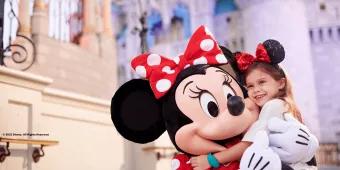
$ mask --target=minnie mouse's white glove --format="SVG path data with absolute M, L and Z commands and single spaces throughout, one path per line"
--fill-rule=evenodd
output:
M 270 132 L 269 136 L 269 140 L 270 146 L 280 157 L 283 162 L 289 163 L 306 162 L 310 161 L 315 154 L 317 149 L 319 145 L 317 138 L 312 134 L 310 132 L 308 128 L 297 120 L 290 114 L 284 114 L 286 121 L 275 117 L 270 119 L 268 123 L 268 128 Z
M 240 163 L 240 170 L 252 170 L 256 169 L 260 170 L 281 170 L 281 161 L 279 157 L 269 146 L 269 141 L 267 133 L 264 131 L 258 131 L 254 139 L 254 143 L 249 147 L 246 150 L 242 156 Z

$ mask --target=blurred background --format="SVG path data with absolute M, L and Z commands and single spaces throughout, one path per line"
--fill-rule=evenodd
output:
M 131 70 L 129 63 L 134 56 L 146 51 L 162 54 L 170 58 L 183 54 L 188 39 L 195 29 L 202 24 L 208 27 L 219 43 L 234 51 L 245 51 L 254 54 L 257 44 L 268 39 L 276 39 L 282 43 L 286 51 L 286 58 L 283 65 L 293 83 L 295 98 L 302 112 L 305 123 L 320 140 L 320 147 L 317 154 L 318 167 L 325 170 L 340 169 L 340 154 L 339 150 L 340 132 L 340 87 L 339 82 L 340 66 L 340 0 L 149 0 L 1 0 L 0 8 L 0 90 L 0 170 L 30 170 L 77 169 L 164 170 L 171 168 L 171 158 L 175 152 L 166 133 L 154 142 L 144 145 L 134 144 L 123 139 L 116 131 L 111 122 L 110 113 L 110 100 L 119 85 L 137 76 Z M 40 155 L 44 155 L 38 163 L 31 154 L 43 145 L 45 150 L 39 150 Z M 48 148 L 51 142 L 58 143 Z M 20 139 L 28 139 L 19 143 Z M 23 135 L 29 133 L 37 135 Z

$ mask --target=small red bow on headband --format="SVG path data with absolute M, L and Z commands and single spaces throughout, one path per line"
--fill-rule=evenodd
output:
M 255 61 L 262 62 L 271 63 L 271 60 L 264 46 L 260 43 L 257 47 L 256 52 L 256 57 L 253 56 L 253 55 L 246 53 L 237 53 L 235 57 L 239 70 L 243 72 L 247 70 L 249 66 L 255 62 Z
M 200 26 L 195 32 L 192 36 L 189 42 L 185 51 L 184 55 L 170 59 L 160 55 L 156 54 L 143 54 L 136 57 L 132 60 L 131 65 L 133 69 L 137 72 L 137 74 L 149 80 L 151 88 L 154 93 L 155 97 L 158 99 L 165 95 L 170 89 L 174 83 L 178 74 L 183 70 L 188 67 L 193 65 L 204 64 L 215 65 L 228 63 L 227 59 L 223 54 L 217 43 L 214 39 L 210 32 L 204 26 Z

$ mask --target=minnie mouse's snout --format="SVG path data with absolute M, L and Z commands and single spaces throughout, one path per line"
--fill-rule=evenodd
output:
M 227 106 L 230 114 L 234 116 L 238 116 L 242 114 L 244 110 L 245 106 L 245 104 L 243 100 L 240 96 L 232 96 L 228 99 Z

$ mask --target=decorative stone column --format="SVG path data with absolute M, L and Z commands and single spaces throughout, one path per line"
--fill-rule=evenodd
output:
M 26 0 L 24 0 L 19 2 L 19 21 L 20 23 L 19 34 L 27 36 L 30 36 L 31 32 L 31 26 L 30 21 L 31 23 L 29 11 L 30 11 L 30 1 Z
M 105 35 L 109 36 L 113 36 L 112 25 L 111 8 L 111 0 L 103 0 L 103 16 L 104 30 L 103 30 Z
M 34 3 L 34 7 L 32 19 L 32 34 L 48 36 L 49 26 L 47 10 L 47 6 L 44 1 L 45 0 L 35 0 Z M 30 15 L 28 14 L 27 14 L 28 16 Z M 24 1 L 19 1 L 22 2 Z M 27 2 L 29 2 L 28 0 Z
M 99 16 L 102 21 L 102 26 L 100 34 L 100 45 L 99 43 L 100 56 L 104 61 L 105 62 L 111 65 L 113 67 L 110 67 L 115 76 L 114 82 L 111 83 L 112 89 L 116 89 L 118 82 L 118 69 L 116 45 L 115 37 L 113 33 L 112 27 L 111 6 L 111 0 L 102 0 L 102 4 L 98 7 L 99 13 L 102 11 L 102 16 Z
M 102 2 L 102 6 L 99 8 L 101 8 L 103 12 L 102 13 L 103 28 L 102 29 L 101 36 L 103 41 L 102 44 L 102 49 L 105 50 L 105 49 L 110 50 L 110 54 L 109 54 L 112 58 L 112 54 L 113 52 L 116 57 L 116 52 L 114 47 L 116 46 L 112 25 L 111 6 L 111 0 L 103 0 Z
M 317 101 L 315 87 L 315 82 L 313 72 L 311 49 L 310 40 L 308 36 L 308 25 L 305 10 L 305 3 L 301 0 L 236 0 L 237 5 L 241 8 L 243 23 L 245 50 L 254 54 L 257 44 L 267 39 L 276 39 L 282 43 L 286 52 L 286 58 L 282 65 L 288 73 L 293 85 L 294 96 L 298 106 L 308 127 L 318 136 L 320 136 L 319 127 Z
M 99 54 L 99 48 L 98 37 L 96 34 L 96 14 L 95 16 L 96 10 L 96 5 L 97 1 L 93 0 L 83 0 L 83 34 L 81 38 L 80 39 L 80 46 L 94 53 L 95 54 Z

